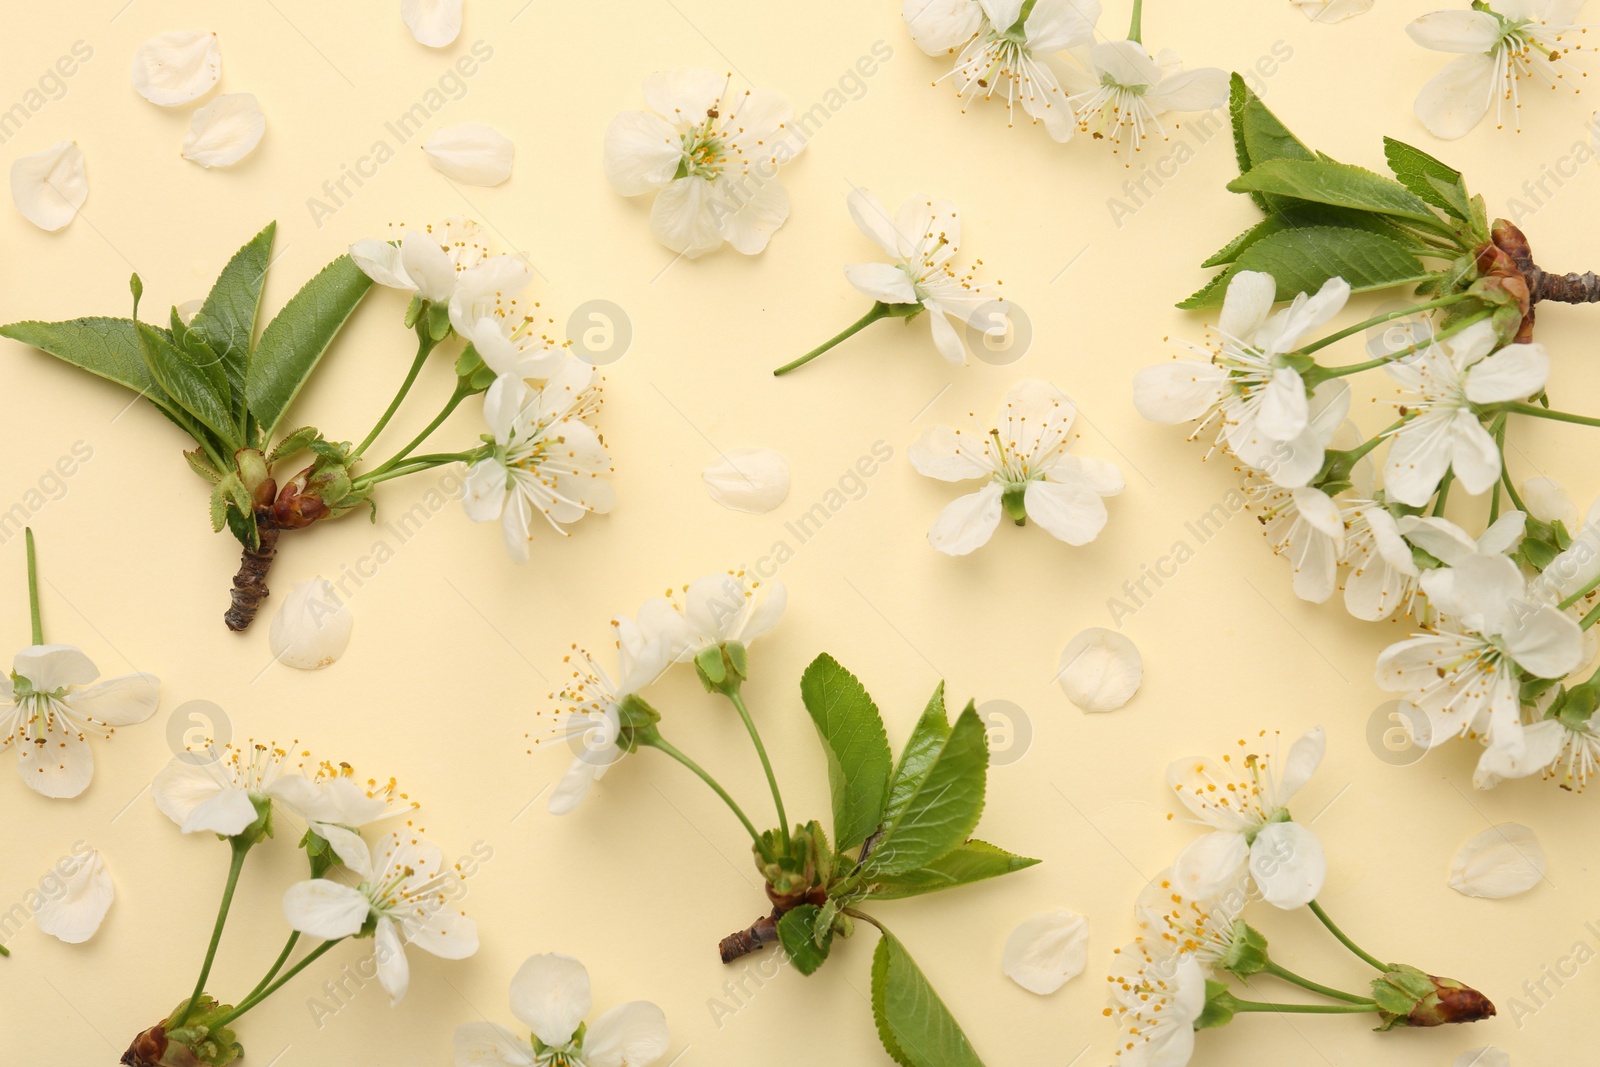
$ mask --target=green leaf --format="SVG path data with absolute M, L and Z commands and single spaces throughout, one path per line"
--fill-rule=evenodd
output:
M 145 365 L 134 320 L 103 317 L 89 317 L 54 323 L 26 321 L 0 326 L 0 335 L 28 344 L 69 363 L 142 394 L 164 397 Z
M 880 823 L 893 760 L 879 710 L 857 678 L 826 653 L 811 662 L 801 679 L 801 696 L 826 751 L 834 817 L 833 835 L 838 848 L 845 851 L 862 843 Z
M 1431 274 L 1418 258 L 1398 242 L 1377 233 L 1339 227 L 1304 227 L 1271 234 L 1250 245 L 1228 269 L 1177 306 L 1187 309 L 1221 306 L 1228 279 L 1241 270 L 1265 271 L 1277 280 L 1277 300 L 1288 300 L 1302 292 L 1315 293 L 1328 278 L 1341 276 L 1358 292 L 1420 282 Z
M 219 357 L 206 342 L 204 338 L 185 325 L 174 306 L 170 315 L 170 335 L 173 347 L 181 356 L 185 357 L 206 380 L 215 393 L 229 399 L 231 409 L 237 396 Z M 236 416 L 233 421 L 242 423 L 242 418 Z
M 247 406 L 270 440 L 282 417 L 372 283 L 346 254 L 336 259 L 302 287 L 266 327 L 250 361 L 246 382 Z
M 200 334 L 221 359 L 235 397 L 243 398 L 263 286 L 270 261 L 275 232 L 274 221 L 238 250 L 223 269 L 190 325 L 191 329 Z
M 820 945 L 814 934 L 814 928 L 821 909 L 815 904 L 803 904 L 784 913 L 777 925 L 780 942 L 789 958 L 803 975 L 811 976 L 825 961 L 830 951 L 833 935 L 831 925 L 825 930 Z
M 1437 226 L 1440 221 L 1425 201 L 1398 182 L 1357 166 L 1335 162 L 1280 158 L 1255 163 L 1249 171 L 1229 183 L 1227 189 L 1236 192 L 1257 192 L 1386 215 Z
M 1015 855 L 981 840 L 970 840 L 924 866 L 898 875 L 879 878 L 869 889 L 866 898 L 880 900 L 901 899 L 965 885 L 1015 872 L 1037 864 L 1039 860 Z
M 903 946 L 888 931 L 884 931 L 874 952 L 871 989 L 873 1013 L 880 1039 L 891 1058 L 903 1067 L 982 1067 L 982 1062 L 956 1021 Z
M 941 683 L 909 739 L 891 783 L 884 813 L 882 836 L 866 862 L 866 870 L 874 877 L 903 874 L 929 864 L 963 843 L 975 828 L 983 808 L 988 756 L 986 729 L 971 702 L 951 728 L 947 723 Z
M 242 447 L 226 395 L 218 392 L 209 376 L 185 354 L 179 351 L 165 334 L 144 323 L 137 323 L 136 327 L 143 357 L 150 374 L 161 388 L 177 405 L 214 434 L 232 452 Z
M 1390 137 L 1384 137 L 1384 148 L 1386 160 L 1397 179 L 1420 198 L 1460 220 L 1470 222 L 1472 214 L 1470 196 L 1461 173 L 1421 150 Z
M 1415 242 L 1407 232 L 1384 217 L 1363 212 L 1298 201 L 1276 199 L 1270 215 L 1241 234 L 1204 262 L 1201 267 L 1222 266 L 1233 262 L 1251 245 L 1278 232 L 1315 226 L 1325 226 L 1363 230 L 1385 236 L 1409 246 Z
M 1317 156 L 1287 129 L 1248 87 L 1241 76 L 1236 73 L 1231 76 L 1229 108 L 1233 126 L 1236 157 L 1241 175 L 1246 174 L 1258 163 L 1281 158 L 1312 160 Z M 1270 198 L 1260 193 L 1251 193 L 1252 198 L 1262 209 L 1270 212 L 1274 208 Z

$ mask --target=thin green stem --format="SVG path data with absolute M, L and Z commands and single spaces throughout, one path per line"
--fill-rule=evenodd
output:
M 183 1012 L 168 1030 L 180 1027 L 189 1016 L 203 992 L 209 977 L 244 861 L 253 843 L 236 837 L 229 839 L 231 854 L 229 872 L 213 930 L 199 975 Z
M 1358 363 L 1334 367 L 1317 367 L 1315 376 L 1318 381 L 1345 376 L 1385 366 L 1457 334 L 1476 323 L 1490 317 L 1490 312 L 1460 321 L 1425 340 L 1377 358 Z M 1305 349 L 1301 353 L 1308 353 L 1322 347 L 1322 341 Z M 1334 334 L 1323 342 L 1339 339 L 1342 334 Z M 1349 331 L 1343 331 L 1346 336 Z
M 701 779 L 722 799 L 743 825 L 754 842 L 760 845 L 760 834 L 739 806 L 721 785 L 707 772 L 694 761 L 657 734 L 647 737 L 641 735 L 639 743 L 653 747 L 679 762 Z
M 784 805 L 774 771 L 767 752 L 753 719 L 739 691 L 735 690 L 727 695 L 742 719 L 758 755 L 767 779 L 774 800 L 783 841 L 787 852 L 790 842 L 789 826 Z
M 211 1024 L 212 1033 L 233 1021 L 272 995 L 276 991 L 344 939 L 338 938 L 323 943 L 269 985 L 241 1001 L 235 1008 Z
M 1364 997 L 1333 988 L 1303 977 L 1269 960 L 1265 966 L 1265 972 L 1305 989 L 1331 998 L 1354 1004 L 1373 1004 L 1372 998 Z
M 1262 1012 L 1301 1014 L 1346 1014 L 1375 1013 L 1381 1010 L 1375 1002 L 1368 1002 L 1360 1004 L 1285 1004 L 1234 1000 L 1229 1006 L 1235 1013 Z
M 1506 427 L 1506 416 L 1502 414 L 1494 418 L 1491 427 L 1491 432 L 1500 456 L 1501 473 L 1504 478 L 1506 465 L 1504 453 L 1504 446 Z M 1497 479 L 1493 488 L 1488 521 L 1492 525 L 1499 517 L 1501 498 L 1501 480 Z
M 1454 469 L 1448 469 L 1442 478 L 1434 506 L 1431 513 L 1435 518 L 1443 515 L 1448 498 L 1450 489 L 1454 480 Z
M 34 537 L 31 528 L 25 528 L 25 538 L 27 579 L 30 607 L 32 643 L 36 646 L 44 644 L 38 587 L 36 551 Z
M 1558 606 L 1560 610 L 1565 610 L 1571 607 L 1600 587 L 1600 576 L 1597 576 L 1582 588 L 1561 601 Z
M 1142 0 L 1134 0 L 1130 26 L 1127 37 L 1132 41 L 1142 43 Z
M 417 353 L 401 385 L 387 408 L 377 422 L 351 455 L 351 462 L 359 458 L 376 439 L 394 416 L 413 385 L 429 355 L 438 342 L 433 340 L 424 323 L 418 326 L 419 343 Z
M 1518 510 L 1527 513 L 1527 508 L 1520 497 L 1511 480 L 1504 461 L 1504 456 L 1502 451 L 1502 465 L 1501 480 L 1504 486 L 1513 506 Z
M 1502 410 L 1556 421 L 1588 426 L 1600 426 L 1600 418 L 1547 409 L 1536 405 L 1513 401 L 1502 406 Z
M 280 953 L 267 973 L 249 993 L 240 1001 L 243 1003 L 258 995 L 277 975 L 282 968 L 297 943 L 300 936 L 300 931 L 292 931 Z
M 887 935 L 888 931 L 880 922 L 868 914 L 860 911 L 854 908 L 842 908 L 842 913 L 851 917 L 865 922 L 875 927 L 882 933 Z
M 889 305 L 881 301 L 876 301 L 868 312 L 854 323 L 804 355 L 774 370 L 774 376 L 780 376 L 792 371 L 805 364 L 846 340 L 872 323 L 894 314 Z
M 1580 628 L 1586 630 L 1591 627 L 1598 621 L 1600 621 L 1600 605 L 1598 605 L 1580 619 Z
M 397 467 L 387 470 L 375 471 L 352 480 L 352 490 L 361 490 L 380 483 L 456 462 L 469 463 L 487 454 L 482 448 L 454 453 L 438 453 L 411 457 Z
M 1338 941 L 1358 957 L 1381 972 L 1387 972 L 1392 968 L 1365 951 L 1353 942 L 1331 919 L 1316 900 L 1312 900 L 1309 904 L 1310 910 Z
M 398 465 L 428 438 L 454 411 L 466 398 L 477 393 L 467 383 L 458 379 L 458 383 L 450 398 L 436 417 L 410 442 L 388 460 L 375 469 L 372 473 L 381 474 Z

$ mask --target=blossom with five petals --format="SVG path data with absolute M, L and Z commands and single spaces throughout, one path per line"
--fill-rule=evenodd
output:
M 1184 69 L 1176 52 L 1166 49 L 1154 56 L 1137 40 L 1106 41 L 1076 52 L 1086 71 L 1068 79 L 1073 91 L 1069 97 L 1080 130 L 1111 140 L 1114 149 L 1121 147 L 1126 138 L 1132 151 L 1139 152 L 1142 141 L 1151 136 L 1166 137 L 1167 132 L 1159 117 L 1168 112 L 1200 112 L 1216 109 L 1227 103 L 1229 91 L 1227 72 L 1217 68 Z

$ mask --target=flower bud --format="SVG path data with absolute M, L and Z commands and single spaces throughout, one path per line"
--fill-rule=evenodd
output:
M 1453 979 L 1435 977 L 1411 966 L 1398 965 L 1382 977 L 1373 981 L 1373 995 L 1381 1010 L 1384 1031 L 1398 1026 L 1415 1027 L 1430 1027 L 1453 1023 L 1470 1023 L 1493 1017 L 1496 1013 L 1495 1006 L 1481 993 Z
M 348 646 L 353 625 L 353 616 L 326 579 L 318 578 L 296 583 L 288 593 L 273 619 L 269 634 L 270 646 L 276 659 L 288 666 L 304 670 L 315 670 L 333 664 Z

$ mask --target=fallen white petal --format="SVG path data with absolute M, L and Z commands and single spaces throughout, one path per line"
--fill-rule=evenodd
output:
M 495 186 L 511 177 L 515 149 L 513 142 L 492 127 L 479 124 L 461 124 L 436 131 L 421 145 L 433 167 L 452 179 L 474 186 Z
M 1081 710 L 1088 712 L 1107 712 L 1123 706 L 1137 691 L 1142 681 L 1142 657 L 1131 640 L 1121 633 L 1101 627 L 1091 627 L 1081 632 L 1071 640 L 1061 654 L 1057 676 L 1062 689 Z
M 1543 879 L 1546 868 L 1545 854 L 1531 829 L 1518 823 L 1502 823 L 1470 839 L 1455 856 L 1449 880 L 1450 887 L 1467 896 L 1496 899 L 1517 895 L 1531 889 Z
M 1088 937 L 1087 925 L 1083 917 L 1067 910 L 1057 910 L 1032 916 L 1016 928 L 1006 941 L 1002 963 L 1004 973 L 1025 990 L 1041 995 L 1051 994 L 1085 969 Z
M 403 20 L 417 41 L 426 46 L 437 48 L 446 47 L 455 41 L 461 31 L 463 0 L 402 0 L 401 10 Z
M 1454 1062 L 1453 1067 L 1511 1067 L 1511 1060 L 1507 1052 L 1492 1046 L 1468 1050 L 1462 1053 Z
M 220 79 L 222 62 L 217 37 L 214 32 L 193 30 L 167 32 L 151 38 L 139 47 L 132 61 L 131 78 L 134 89 L 152 103 L 169 107 L 193 101 L 208 92 Z
M 1375 0 L 1292 0 L 1311 21 L 1327 23 L 1338 22 L 1370 10 Z
M 10 174 L 11 190 L 14 203 L 21 214 L 36 226 L 48 231 L 58 230 L 69 224 L 87 198 L 88 190 L 82 151 L 74 142 L 62 141 L 41 152 L 21 157 L 13 163 Z
M 790 468 L 783 456 L 773 449 L 739 448 L 726 453 L 703 470 L 703 479 L 712 500 L 730 510 L 754 514 L 764 514 L 778 507 L 788 495 L 790 488 Z
M 226 167 L 237 163 L 255 149 L 264 134 L 265 119 L 253 94 L 235 93 L 221 96 L 195 112 L 183 144 L 182 155 L 204 167 Z
M 88 940 L 99 928 L 114 898 L 113 884 L 100 853 L 95 850 L 80 858 L 70 874 L 63 877 L 57 867 L 46 873 L 39 885 L 40 902 L 35 910 L 35 922 L 41 931 L 69 944 L 77 944 Z
M 269 632 L 269 643 L 275 657 L 288 666 L 306 670 L 320 669 L 334 663 L 348 646 L 353 626 L 353 616 L 347 607 L 341 603 L 330 582 L 319 577 L 293 585 L 274 617 Z

